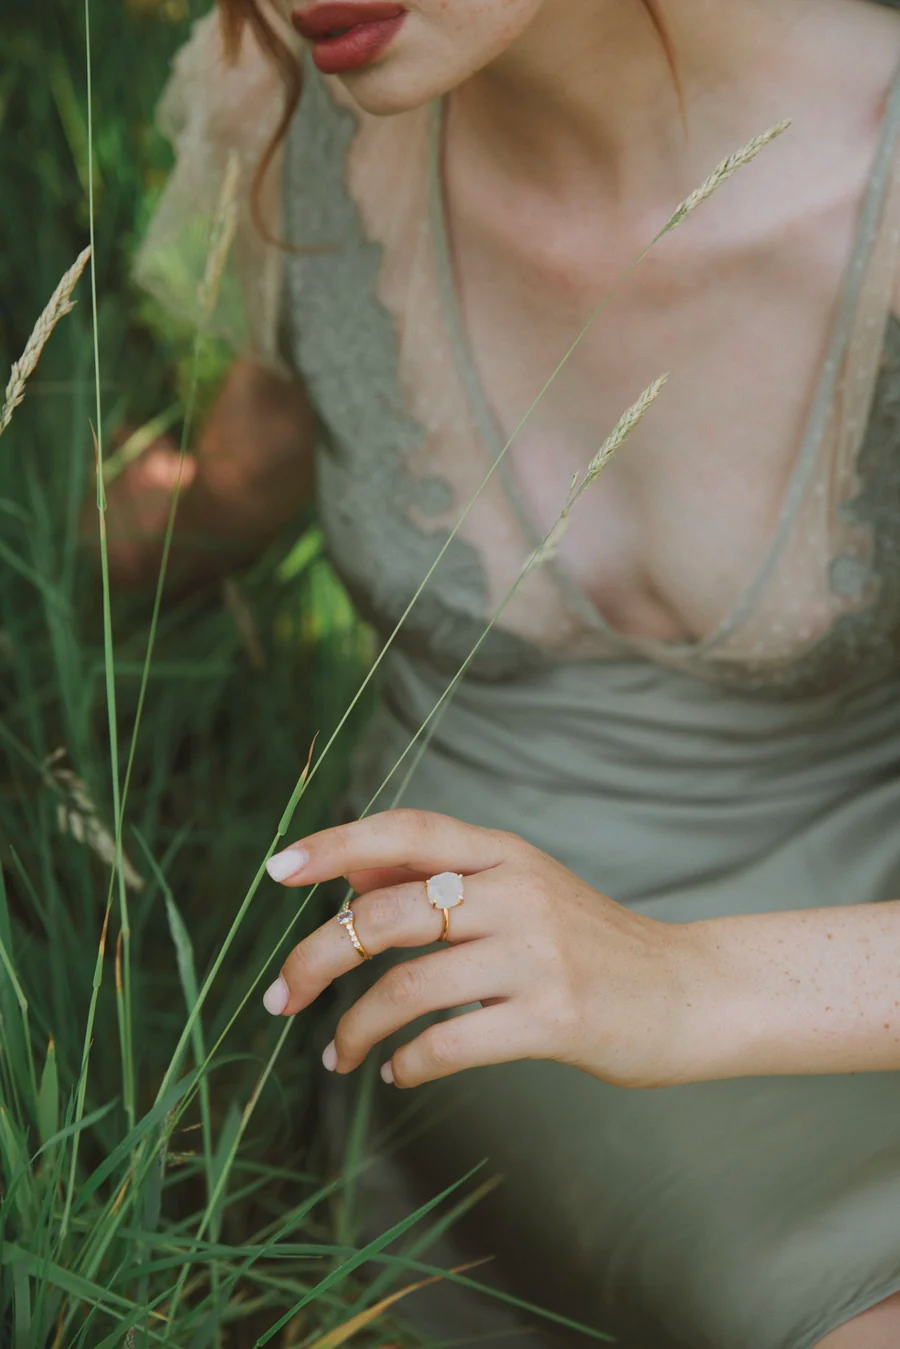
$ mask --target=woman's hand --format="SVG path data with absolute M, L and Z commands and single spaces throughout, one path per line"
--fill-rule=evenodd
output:
M 180 491 L 185 492 L 196 477 L 197 463 L 192 455 L 181 456 L 179 447 L 169 435 L 158 438 L 107 487 L 107 545 L 111 574 L 118 588 L 125 590 L 149 589 L 156 581 L 161 563 L 163 542 L 170 516 L 173 495 L 180 479 Z M 84 541 L 94 549 L 98 546 L 97 514 L 94 490 L 82 513 L 81 530 Z M 122 443 L 129 437 L 126 430 L 118 440 Z
M 146 588 L 157 576 L 180 463 L 181 489 L 169 563 L 170 589 L 202 584 L 252 562 L 300 513 L 312 497 L 314 474 L 314 452 L 319 433 L 315 416 L 301 382 L 280 377 L 247 358 L 239 358 L 230 366 L 198 434 L 195 450 L 182 461 L 178 447 L 168 435 L 159 438 L 112 482 L 107 492 L 107 525 L 110 566 L 118 587 L 128 589 Z M 92 497 L 85 514 L 86 538 L 97 539 L 96 512 Z
M 357 1067 L 375 1045 L 423 1015 L 480 1002 L 480 1009 L 435 1023 L 397 1051 L 381 1071 L 385 1080 L 407 1088 L 469 1067 L 525 1058 L 557 1059 L 619 1086 L 656 1086 L 687 1080 L 696 987 L 705 977 L 705 957 L 690 925 L 666 924 L 631 912 L 587 885 L 553 859 L 513 835 L 471 826 L 438 814 L 399 809 L 321 832 L 269 859 L 269 873 L 287 886 L 304 886 L 344 876 L 360 896 L 352 905 L 357 936 L 370 957 L 391 948 L 427 946 L 441 938 L 442 914 L 427 899 L 424 880 L 446 870 L 464 875 L 464 903 L 449 910 L 448 947 L 392 966 L 342 1018 L 323 1059 L 327 1067 L 345 1073 Z M 264 1000 L 272 1014 L 293 1015 L 308 1005 L 334 980 L 361 960 L 346 929 L 332 918 L 294 948 Z

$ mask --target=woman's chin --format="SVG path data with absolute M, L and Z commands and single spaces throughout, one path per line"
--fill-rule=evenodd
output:
M 438 79 L 430 80 L 410 58 L 389 58 L 372 66 L 341 73 L 338 77 L 361 109 L 374 116 L 391 116 L 422 106 L 444 92 L 446 86 Z

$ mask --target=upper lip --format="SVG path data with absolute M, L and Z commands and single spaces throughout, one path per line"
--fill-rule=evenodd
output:
M 318 4 L 306 10 L 295 10 L 292 14 L 292 24 L 303 37 L 312 40 L 323 37 L 337 30 L 345 30 L 361 24 L 398 17 L 406 11 L 403 6 L 378 0 L 359 0 L 359 3 L 332 3 Z

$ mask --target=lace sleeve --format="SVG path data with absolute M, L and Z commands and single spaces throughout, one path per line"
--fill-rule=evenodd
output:
M 247 30 L 237 62 L 227 64 L 218 13 L 214 10 L 195 23 L 189 42 L 179 51 L 157 109 L 157 126 L 174 147 L 176 163 L 132 268 L 135 281 L 176 316 L 225 341 L 238 354 L 247 354 L 271 369 L 287 373 L 278 328 L 283 276 L 283 251 L 265 239 L 252 218 L 251 191 L 256 166 L 275 129 L 284 104 L 279 74 Z M 284 155 L 279 151 L 265 178 L 260 204 L 261 217 L 273 238 L 282 238 L 281 181 Z M 211 286 L 203 281 L 218 245 L 220 255 Z M 224 260 L 221 255 L 224 234 L 232 236 Z

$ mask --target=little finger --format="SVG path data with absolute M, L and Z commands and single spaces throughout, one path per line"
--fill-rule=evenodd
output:
M 499 1004 L 479 1009 L 435 1023 L 397 1051 L 382 1067 L 381 1076 L 387 1082 L 406 1088 L 442 1078 L 467 1068 L 497 1064 L 535 1056 L 528 1022 L 522 1018 L 517 1001 L 508 1000 Z

